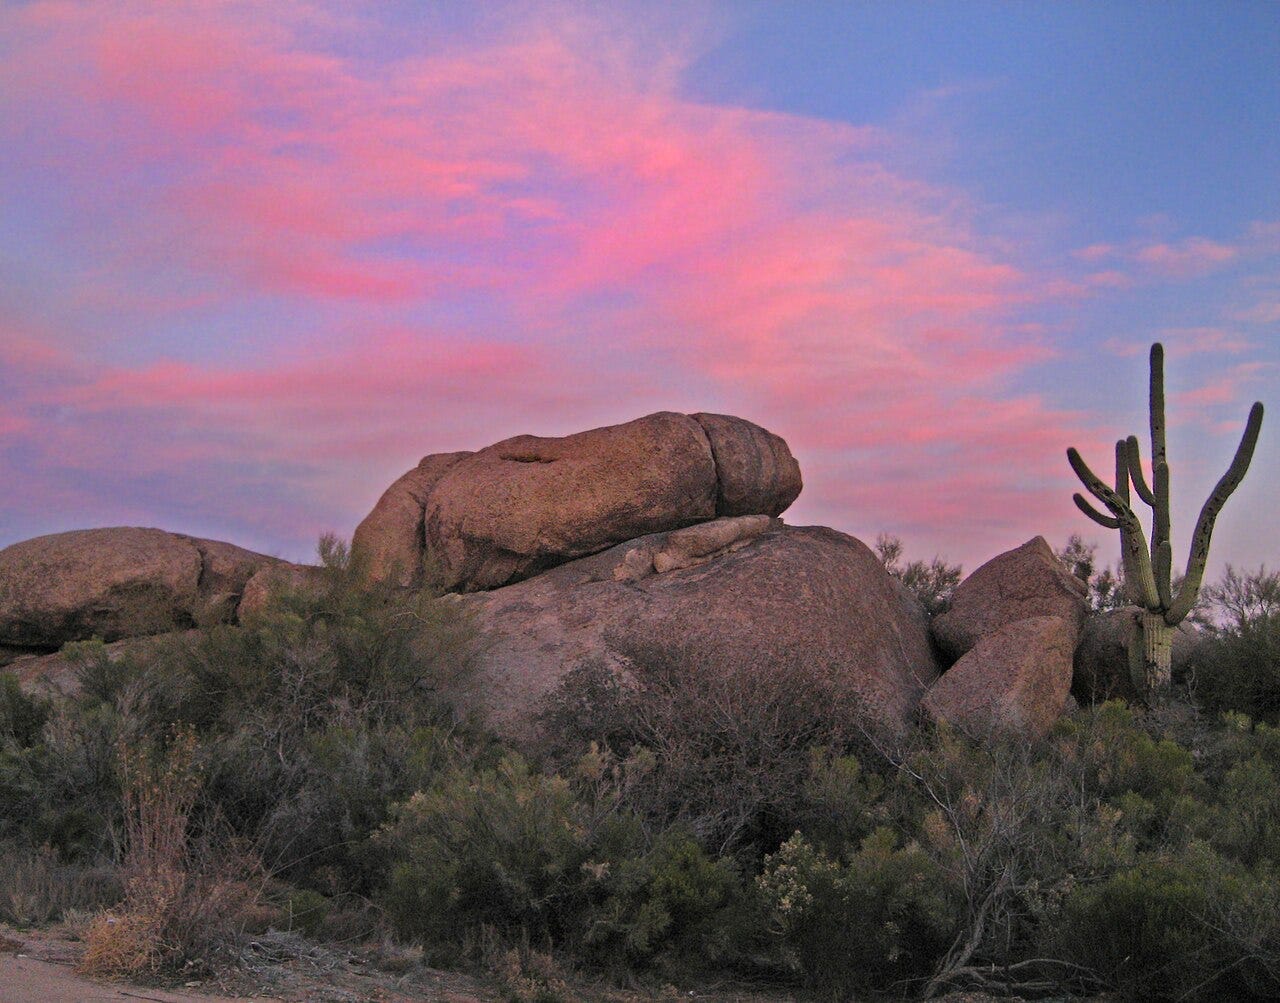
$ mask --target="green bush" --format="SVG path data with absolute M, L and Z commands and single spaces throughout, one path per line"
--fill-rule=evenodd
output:
M 50 707 L 47 700 L 25 694 L 16 678 L 0 671 L 0 745 L 13 743 L 22 748 L 29 747 L 37 742 L 50 713 Z
M 593 842 L 587 815 L 564 778 L 534 774 L 522 758 L 510 755 L 489 771 L 452 770 L 427 790 L 412 795 L 379 836 L 393 863 L 385 903 L 399 933 L 433 943 L 452 941 L 484 924 L 508 936 L 527 935 L 537 940 L 563 932 L 563 923 L 582 903 L 584 865 L 592 863 Z
M 895 832 L 881 828 L 872 833 L 845 863 L 815 849 L 798 833 L 767 859 L 758 883 L 771 920 L 807 985 L 824 998 L 845 1000 L 851 993 L 884 990 L 906 979 L 922 979 L 933 970 L 957 924 L 958 914 L 941 872 L 928 855 L 915 845 L 898 848 Z
M 1275 912 L 1280 891 L 1271 872 L 1250 872 L 1223 858 L 1203 844 L 1194 844 L 1178 855 L 1144 854 L 1133 867 L 1116 873 L 1098 883 L 1080 886 L 1066 901 L 1059 931 L 1059 947 L 1074 961 L 1098 973 L 1127 1000 L 1273 999 L 1280 990 L 1280 919 Z
M 641 856 L 621 859 L 610 871 L 604 863 L 586 865 L 609 890 L 604 900 L 587 911 L 582 938 L 586 958 L 619 971 L 654 964 L 669 975 L 705 970 L 741 953 L 744 940 L 752 935 L 747 926 L 747 906 L 740 876 L 735 867 L 726 860 L 712 860 L 689 834 L 674 830 L 661 835 L 652 848 Z

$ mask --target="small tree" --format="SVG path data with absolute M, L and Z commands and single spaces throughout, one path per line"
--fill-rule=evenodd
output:
M 1151 694 L 1169 687 L 1173 628 L 1189 614 L 1197 599 L 1203 577 L 1213 528 L 1221 508 L 1243 479 L 1255 450 L 1263 415 L 1263 404 L 1253 403 L 1243 435 L 1230 466 L 1203 505 L 1194 530 L 1185 575 L 1175 592 L 1170 535 L 1169 473 L 1165 439 L 1163 348 L 1158 342 L 1151 348 L 1149 413 L 1152 457 L 1152 481 L 1149 486 L 1143 472 L 1136 435 L 1115 443 L 1115 481 L 1113 489 L 1096 476 L 1073 447 L 1067 450 L 1068 461 L 1089 492 L 1109 510 L 1110 517 L 1096 510 L 1079 492 L 1073 498 L 1080 510 L 1103 527 L 1120 530 L 1125 587 L 1131 602 L 1140 607 L 1129 645 L 1130 669 L 1139 692 Z M 1149 550 L 1142 524 L 1130 505 L 1130 482 L 1141 500 L 1153 509 L 1152 532 Z

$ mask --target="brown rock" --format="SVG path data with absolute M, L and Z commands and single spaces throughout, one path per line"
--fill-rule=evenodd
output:
M 625 681 L 655 665 L 680 665 L 695 686 L 700 671 L 740 673 L 748 686 L 754 674 L 781 674 L 798 680 L 824 676 L 848 694 L 866 726 L 901 731 L 937 671 L 922 614 L 907 601 L 871 551 L 856 539 L 823 527 L 789 528 L 776 523 L 753 537 L 734 536 L 743 526 L 740 520 L 719 520 L 702 528 L 726 535 L 732 541 L 706 562 L 658 573 L 653 555 L 672 552 L 673 532 L 646 536 L 498 590 L 456 599 L 474 614 L 483 639 L 471 698 L 484 719 L 516 741 L 537 740 L 537 715 L 565 676 L 578 667 L 605 666 Z
M 691 416 L 703 427 L 711 446 L 718 478 L 716 512 L 720 516 L 763 514 L 776 517 L 788 508 L 803 490 L 800 467 L 782 438 L 748 421 L 733 416 L 699 413 Z
M 0 551 L 0 642 L 28 646 L 51 645 L 97 636 L 107 640 L 161 632 L 192 623 L 202 562 L 198 550 L 186 540 L 160 530 L 121 528 L 72 531 L 20 542 Z
M 51 649 L 69 641 L 98 637 L 108 641 L 186 628 L 195 624 L 233 617 L 244 582 L 257 569 L 276 560 L 216 541 L 207 541 L 153 529 L 111 528 L 67 532 L 28 540 L 0 550 L 0 645 Z
M 319 589 L 324 586 L 324 569 L 316 566 L 298 565 L 281 561 L 260 569 L 245 585 L 238 609 L 238 621 L 243 623 L 263 613 L 271 600 L 281 591 Z
M 1087 586 L 1064 569 L 1043 537 L 1037 536 L 1016 549 L 997 556 L 980 567 L 957 586 L 949 609 L 934 619 L 931 630 L 940 650 L 950 659 L 959 659 L 982 638 L 1010 623 L 1032 617 L 1052 616 L 1064 619 L 1078 631 L 1087 611 Z
M 1117 698 L 1133 701 L 1141 698 L 1129 673 L 1128 652 L 1128 635 L 1138 613 L 1137 606 L 1092 613 L 1085 619 L 1074 657 L 1073 691 L 1083 702 L 1092 703 Z M 1171 662 L 1175 676 L 1204 638 L 1193 624 L 1183 621 L 1173 631 Z
M 493 588 L 527 577 L 547 568 L 647 533 L 677 528 L 715 516 L 716 474 L 710 447 L 699 423 L 684 415 L 664 411 L 627 423 L 556 438 L 523 435 L 492 445 L 453 465 L 439 478 L 426 503 L 425 535 L 428 558 L 442 575 L 444 588 L 468 591 Z
M 421 581 L 424 544 L 424 510 L 429 493 L 441 476 L 457 462 L 472 455 L 469 451 L 426 455 L 416 467 L 404 474 L 385 491 L 373 509 L 357 527 L 352 538 L 352 554 L 373 581 L 393 580 L 397 585 L 410 586 Z
M 1068 701 L 1072 675 L 1072 657 L 1078 631 L 1075 622 L 1061 617 L 1037 616 L 1011 622 L 984 636 L 931 687 L 921 702 L 922 709 L 934 720 L 946 721 L 973 737 L 984 738 L 998 732 L 1033 738 L 1044 736 L 1063 713 Z

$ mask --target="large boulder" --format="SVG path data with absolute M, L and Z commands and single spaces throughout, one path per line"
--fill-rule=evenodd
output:
M 1066 709 L 1072 678 L 1072 658 L 1078 631 L 1075 621 L 1053 616 L 1037 616 L 1010 622 L 982 638 L 932 685 L 920 704 L 925 713 L 936 721 L 945 721 L 975 738 L 984 738 L 999 733 L 1034 738 L 1045 735 Z
M 950 660 L 957 660 L 971 650 L 979 640 L 1013 622 L 1033 617 L 1051 616 L 1063 619 L 1078 633 L 1087 611 L 1087 585 L 1064 569 L 1043 536 L 1038 536 L 1019 547 L 996 557 L 977 569 L 956 588 L 949 609 L 934 619 L 930 627 L 939 649 Z
M 424 510 L 431 490 L 444 473 L 461 460 L 472 455 L 466 451 L 426 455 L 417 465 L 394 482 L 383 494 L 373 509 L 357 527 L 352 538 L 352 552 L 362 570 L 376 581 L 391 581 L 405 587 L 421 582 L 424 545 Z
M 258 569 L 277 563 L 274 559 L 217 541 L 207 541 L 155 529 L 109 528 L 73 531 L 35 538 L 0 550 L 0 645 L 21 649 L 52 650 L 67 642 L 97 637 L 109 641 L 187 628 L 197 624 L 234 618 L 243 586 Z
M 431 488 L 424 507 L 426 557 L 448 590 L 472 591 L 500 587 L 565 562 L 649 533 L 672 530 L 716 517 L 722 504 L 734 514 L 777 514 L 787 507 L 800 490 L 799 470 L 782 440 L 742 419 L 703 415 L 710 434 L 698 418 L 662 411 L 634 421 L 557 438 L 523 435 L 492 445 L 450 466 Z M 725 456 L 723 478 L 717 465 L 715 447 Z
M 746 688 L 758 675 L 831 682 L 850 697 L 866 727 L 899 731 L 905 727 L 922 693 L 938 674 L 922 611 L 901 592 L 870 550 L 856 539 L 823 527 L 790 528 L 748 517 L 720 520 L 676 532 L 648 535 L 491 592 L 456 597 L 474 617 L 482 638 L 469 700 L 490 724 L 514 741 L 537 741 L 539 715 L 561 682 L 578 668 L 605 668 L 625 686 L 660 666 L 675 666 L 695 688 L 703 672 L 740 674 Z
M 1074 658 L 1073 692 L 1082 702 L 1091 703 L 1117 698 L 1133 701 L 1142 698 L 1130 675 L 1128 655 L 1129 636 L 1139 612 L 1138 608 L 1130 606 L 1091 614 L 1085 620 Z M 1175 676 L 1186 663 L 1203 639 L 1201 632 L 1191 623 L 1184 621 L 1173 630 L 1171 663 Z

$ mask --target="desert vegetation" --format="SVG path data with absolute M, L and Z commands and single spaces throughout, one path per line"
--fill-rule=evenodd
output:
M 163 978 L 218 966 L 244 933 L 275 926 L 338 942 L 388 938 L 419 946 L 427 963 L 495 971 L 510 999 L 577 999 L 582 984 L 685 985 L 732 980 L 814 999 L 923 998 L 962 988 L 1021 994 L 1110 991 L 1129 999 L 1265 999 L 1280 993 L 1280 615 L 1276 574 L 1231 570 L 1202 594 L 1210 626 L 1167 697 L 1136 708 L 1115 701 L 1080 707 L 1038 742 L 1008 737 L 976 741 L 941 725 L 893 742 L 849 726 L 839 683 L 820 671 L 780 688 L 749 675 L 700 674 L 657 655 L 624 687 L 603 666 L 570 674 L 543 711 L 553 741 L 517 751 L 459 714 L 446 696 L 465 680 L 472 630 L 456 604 L 430 593 L 370 585 L 340 543 L 323 540 L 324 578 L 304 589 L 282 590 L 246 624 L 211 626 L 121 657 L 92 641 L 74 647 L 81 689 L 72 699 L 35 698 L 0 675 L 0 919 L 19 925 L 80 917 L 88 944 L 83 965 L 95 973 Z M 958 573 L 941 561 L 902 565 L 900 544 L 885 539 L 880 556 L 930 603 L 942 604 Z M 1096 578 L 1091 551 L 1074 541 L 1059 555 Z

